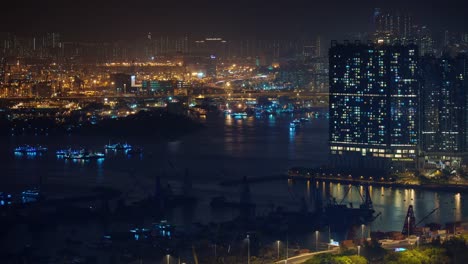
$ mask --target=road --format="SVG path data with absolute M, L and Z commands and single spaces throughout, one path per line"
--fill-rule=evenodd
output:
M 283 260 L 275 262 L 275 264 L 298 264 L 303 263 L 307 260 L 316 255 L 327 253 L 338 253 L 340 249 L 339 247 L 334 247 L 333 249 L 329 250 L 315 252 L 311 253 L 307 253 L 296 256 L 291 257 L 286 260 Z
M 415 237 L 409 239 L 399 240 L 386 240 L 388 241 L 383 240 L 379 241 L 382 243 L 382 248 L 393 251 L 394 249 L 399 248 L 414 249 L 412 248 L 418 247 L 418 239 Z M 334 247 L 333 249 L 303 254 L 296 256 L 290 257 L 287 261 L 283 260 L 275 262 L 275 264 L 299 264 L 303 263 L 312 257 L 316 255 L 327 253 L 340 253 L 340 247 Z

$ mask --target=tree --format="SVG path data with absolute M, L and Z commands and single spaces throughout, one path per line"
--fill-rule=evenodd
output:
M 387 252 L 376 239 L 373 239 L 369 242 L 366 241 L 364 247 L 362 251 L 362 255 L 370 261 L 372 261 L 370 262 L 382 260 Z
M 368 263 L 367 259 L 362 256 L 352 255 L 354 256 L 348 256 L 348 257 L 351 261 L 351 263 L 356 264 L 366 264 Z
M 454 263 L 468 263 L 468 247 L 464 238 L 453 238 L 447 241 L 442 245 L 445 250 L 447 255 L 451 258 L 453 264 Z
M 450 259 L 447 254 L 445 250 L 440 248 L 434 248 L 430 247 L 432 248 L 428 248 L 420 250 L 414 249 L 416 250 L 409 250 L 402 252 L 392 252 L 387 254 L 384 259 L 384 263 L 389 264 L 405 263 L 406 264 L 446 264 L 451 263 Z
M 333 255 L 329 254 L 319 254 L 321 255 L 317 255 L 306 261 L 304 264 L 326 264 L 331 263 Z
M 310 259 L 305 262 L 305 264 L 367 264 L 368 262 L 364 257 L 355 255 L 345 256 L 347 255 L 339 255 L 323 254 L 319 254 L 321 255 L 317 255 Z

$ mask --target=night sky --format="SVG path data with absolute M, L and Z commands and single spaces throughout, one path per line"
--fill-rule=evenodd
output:
M 130 39 L 140 37 L 150 31 L 156 34 L 178 35 L 187 34 L 194 36 L 220 36 L 228 38 L 240 38 L 250 36 L 293 38 L 299 36 L 321 35 L 327 38 L 340 38 L 349 32 L 361 32 L 369 30 L 373 7 L 411 12 L 416 23 L 428 25 L 435 30 L 449 29 L 455 31 L 468 31 L 468 19 L 466 15 L 468 8 L 466 1 L 458 0 L 397 1 L 337 0 L 318 1 L 314 0 L 304 1 L 253 1 L 175 0 L 170 1 L 148 0 L 63 1 L 47 0 L 39 1 L 25 0 L 12 3 L 3 3 L 3 11 L 0 17 L 0 31 L 22 34 L 30 34 L 34 32 L 62 32 L 65 38 L 80 40 Z

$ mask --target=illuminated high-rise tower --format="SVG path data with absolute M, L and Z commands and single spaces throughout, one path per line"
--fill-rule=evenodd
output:
M 377 39 L 382 40 L 387 43 L 391 43 L 397 40 L 403 43 L 407 43 L 414 37 L 412 32 L 413 24 L 412 18 L 410 14 L 403 13 L 397 12 L 383 12 L 380 8 L 375 8 L 372 17 L 372 29 Z
M 417 151 L 418 137 L 417 106 L 419 85 L 418 58 L 418 48 L 414 45 L 381 45 L 372 43 L 362 44 L 358 42 L 351 44 L 346 41 L 343 45 L 333 42 L 329 52 L 329 80 L 330 84 L 329 99 L 329 131 L 330 151 L 333 163 L 339 167 L 364 168 L 395 169 L 414 165 Z
M 461 156 L 466 150 L 466 136 L 465 136 L 467 124 L 466 108 L 467 100 L 467 88 L 465 78 L 467 78 L 465 69 L 467 60 L 466 56 L 461 55 L 455 58 L 448 56 L 437 58 L 433 56 L 426 56 L 420 61 L 424 79 L 423 86 L 421 90 L 421 115 L 422 149 L 427 154 L 433 156 Z

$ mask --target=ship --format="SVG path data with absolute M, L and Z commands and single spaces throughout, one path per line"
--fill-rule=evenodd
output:
M 229 114 L 232 116 L 230 117 L 237 118 L 242 118 L 247 117 L 248 114 L 245 112 L 236 112 Z
M 80 150 L 76 150 L 68 149 L 66 150 L 57 150 L 56 152 L 56 156 L 59 157 L 65 157 L 66 155 L 75 154 L 79 154 L 85 151 L 82 149 Z
M 97 152 L 88 152 L 83 150 L 78 152 L 73 152 L 71 151 L 67 153 L 63 156 L 65 159 L 78 160 L 100 159 L 104 159 L 105 158 L 105 154 Z
M 47 152 L 48 149 L 47 148 L 42 146 L 37 146 L 23 145 L 15 148 L 14 151 L 15 153 L 24 154 L 39 154 Z
M 327 222 L 337 227 L 345 227 L 351 225 L 365 224 L 373 221 L 381 214 L 374 215 L 375 213 L 369 190 L 369 185 L 363 186 L 364 190 L 364 195 L 361 194 L 362 202 L 358 207 L 354 207 L 352 203 L 346 204 L 336 202 L 336 198 L 332 198 L 328 204 L 324 207 L 323 214 Z M 346 198 L 346 196 L 349 192 L 349 188 L 348 191 L 342 201 Z
M 126 143 L 122 143 L 110 144 L 110 143 L 106 145 L 103 147 L 107 150 L 128 150 L 132 149 L 132 146 Z

